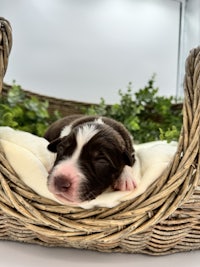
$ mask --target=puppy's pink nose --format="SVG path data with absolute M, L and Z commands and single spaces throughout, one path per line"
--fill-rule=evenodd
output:
M 67 177 L 63 175 L 59 176 L 56 176 L 54 179 L 54 184 L 56 191 L 64 193 L 64 192 L 68 191 L 69 187 L 70 189 L 71 183 Z

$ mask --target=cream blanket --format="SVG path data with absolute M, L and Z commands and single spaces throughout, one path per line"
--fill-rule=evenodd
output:
M 47 182 L 48 172 L 51 168 L 55 159 L 55 155 L 47 150 L 48 141 L 43 138 L 34 135 L 26 132 L 15 130 L 9 127 L 0 127 L 0 144 L 5 154 L 7 159 L 21 180 L 23 180 L 25 184 L 31 188 L 38 194 L 42 196 L 53 200 L 61 204 L 49 191 L 47 187 Z M 110 208 L 115 206 L 121 202 L 126 200 L 133 199 L 143 193 L 162 173 L 171 161 L 173 158 L 177 148 L 177 143 L 173 142 L 169 144 L 164 141 L 157 141 L 134 146 L 136 151 L 137 163 L 136 169 L 141 174 L 141 181 L 137 189 L 133 191 L 127 191 L 123 192 L 119 191 L 108 191 L 103 193 L 93 200 L 84 202 L 78 205 L 79 206 L 85 209 L 96 207 L 108 207 Z

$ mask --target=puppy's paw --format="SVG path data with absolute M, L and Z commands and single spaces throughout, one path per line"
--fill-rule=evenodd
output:
M 135 173 L 134 168 L 135 167 L 131 167 L 126 165 L 123 170 L 120 176 L 115 183 L 113 187 L 114 187 L 115 190 L 126 191 L 131 191 L 135 190 L 138 186 L 140 182 L 140 174 L 137 170 Z

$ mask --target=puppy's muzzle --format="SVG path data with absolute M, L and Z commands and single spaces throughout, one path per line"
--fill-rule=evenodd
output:
M 80 189 L 83 179 L 84 181 L 84 176 L 82 175 L 78 169 L 72 162 L 68 161 L 69 162 L 61 163 L 54 167 L 49 175 L 48 180 L 48 188 L 51 193 L 62 202 L 67 202 L 76 203 L 81 201 L 80 198 Z

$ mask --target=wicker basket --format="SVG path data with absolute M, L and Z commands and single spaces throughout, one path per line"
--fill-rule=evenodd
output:
M 200 189 L 199 185 L 200 171 L 200 158 L 199 154 L 200 142 L 200 47 L 191 51 L 186 63 L 186 72 L 184 85 L 185 93 L 185 99 L 183 107 L 184 119 L 177 152 L 173 162 L 165 171 L 158 181 L 149 187 L 147 191 L 133 201 L 126 201 L 114 208 L 96 208 L 89 210 L 61 205 L 37 195 L 20 181 L 10 166 L 3 153 L 0 151 L 0 239 L 40 244 L 46 246 L 55 246 L 81 248 L 107 252 L 141 253 L 155 255 L 160 255 L 192 250 L 200 249 Z M 10 24 L 1 17 L 0 28 L 4 38 L 0 38 L 0 60 L 1 80 L 5 72 L 12 41 Z M 67 105 L 68 101 L 61 100 L 50 98 L 52 105 L 59 107 L 61 101 Z

